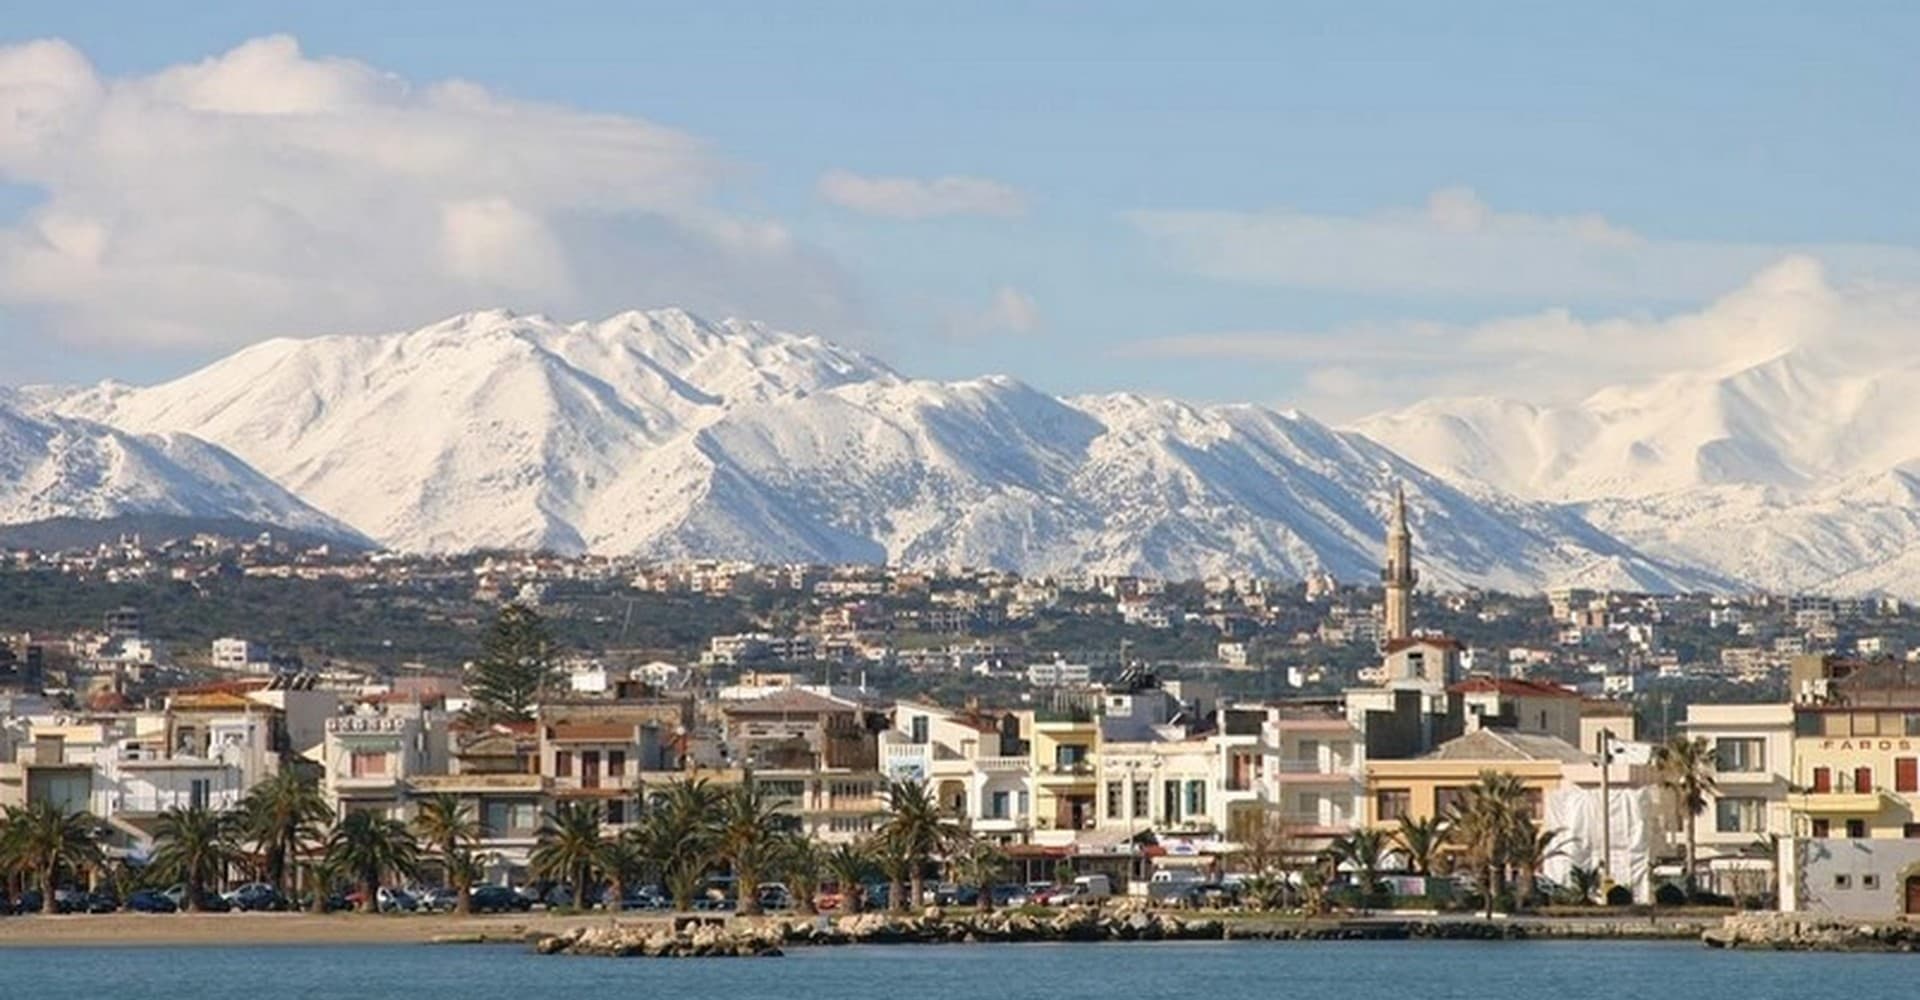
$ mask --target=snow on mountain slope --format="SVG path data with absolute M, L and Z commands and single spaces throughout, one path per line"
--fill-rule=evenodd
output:
M 1476 495 L 1502 494 L 1575 505 L 1590 522 L 1649 556 L 1675 564 L 1693 566 L 1761 588 L 1920 593 L 1920 582 L 1887 568 L 1920 563 L 1920 505 L 1912 472 L 1920 467 L 1920 427 L 1909 418 L 1910 401 L 1920 397 L 1920 362 L 1861 361 L 1830 350 L 1803 347 L 1730 371 L 1676 375 L 1647 384 L 1608 388 L 1570 406 L 1546 407 L 1499 399 L 1434 400 L 1358 422 L 1354 428 Z
M 344 525 L 317 512 L 228 453 L 185 434 L 132 435 L 78 419 L 27 416 L 0 397 L 0 524 L 19 525 L 61 518 L 105 519 L 130 515 L 165 515 L 281 526 L 319 536 L 360 543 L 366 540 Z
M 600 322 L 567 324 L 495 311 L 469 314 L 405 334 L 269 341 L 165 386 L 26 393 L 40 406 L 141 430 L 185 430 L 221 443 L 294 492 L 393 547 L 426 551 L 502 546 L 652 555 L 987 565 L 1029 570 L 1084 568 L 1187 576 L 1226 571 L 1298 575 L 1321 566 L 1349 579 L 1367 578 L 1377 562 L 1387 499 L 1398 481 L 1413 493 L 1427 574 L 1437 583 L 1525 589 L 1563 581 L 1657 589 L 1725 584 L 1718 578 L 1649 560 L 1562 508 L 1457 490 L 1358 434 L 1336 432 L 1307 418 L 1254 407 L 1199 407 L 1126 395 L 1060 400 L 1004 377 L 948 383 L 907 380 L 873 360 L 821 341 L 738 322 L 709 323 L 677 311 L 623 314 Z

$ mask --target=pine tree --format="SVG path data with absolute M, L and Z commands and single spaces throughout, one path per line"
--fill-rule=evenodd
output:
M 531 709 L 541 691 L 552 682 L 554 673 L 554 642 L 544 622 L 535 610 L 515 602 L 501 609 L 483 640 L 481 656 L 470 668 L 469 692 L 473 700 L 475 714 L 492 719 L 525 719 L 531 717 Z

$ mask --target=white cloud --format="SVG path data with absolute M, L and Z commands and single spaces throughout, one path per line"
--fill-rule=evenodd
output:
M 1779 261 L 1705 306 L 1660 317 L 1631 315 L 1583 319 L 1562 307 L 1463 325 L 1417 322 L 1346 327 L 1329 331 L 1258 331 L 1180 335 L 1135 343 L 1118 350 L 1123 357 L 1272 366 L 1301 387 L 1290 403 L 1331 419 L 1344 419 L 1440 396 L 1495 396 L 1539 403 L 1569 403 L 1611 386 L 1639 383 L 1683 373 L 1731 373 L 1794 350 L 1864 368 L 1879 359 L 1907 364 L 1920 331 L 1920 282 L 1833 281 L 1818 260 L 1798 255 Z
M 713 206 L 711 194 L 736 171 L 695 137 L 648 121 L 502 97 L 462 80 L 418 84 L 352 60 L 308 57 L 290 37 L 253 40 L 219 56 L 141 76 L 103 79 L 79 51 L 59 40 L 0 47 L 0 179 L 40 190 L 44 198 L 16 223 L 0 229 L 0 301 L 71 341 L 205 350 L 275 334 L 400 326 L 471 308 L 498 305 L 577 316 L 639 306 L 679 305 L 803 325 L 849 326 L 846 282 L 837 267 L 772 221 L 728 216 Z
M 1030 294 L 1011 286 L 998 287 L 984 307 L 959 307 L 946 310 L 945 331 L 948 337 L 959 340 L 1038 332 L 1043 322 L 1038 305 Z
M 1436 191 L 1421 208 L 1364 215 L 1336 215 L 1284 210 L 1266 212 L 1142 211 L 1127 216 L 1136 227 L 1159 243 L 1179 267 L 1222 280 L 1304 289 L 1425 296 L 1560 301 L 1698 302 L 1785 256 L 1801 252 L 1819 257 L 1837 272 L 1920 279 L 1920 253 L 1908 248 L 1865 244 L 1797 245 L 1674 240 L 1645 237 L 1594 214 L 1551 216 L 1495 211 L 1468 188 Z
M 963 176 L 946 176 L 928 180 L 914 178 L 865 176 L 837 168 L 822 175 L 817 186 L 819 194 L 831 203 L 859 213 L 899 220 L 918 220 L 963 215 L 1018 217 L 1025 212 L 1025 200 L 1015 188 L 992 180 Z

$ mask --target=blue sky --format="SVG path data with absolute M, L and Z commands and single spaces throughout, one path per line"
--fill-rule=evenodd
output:
M 1344 416 L 1428 393 L 1498 389 L 1503 364 L 1559 394 L 1590 390 L 1586 365 L 1556 366 L 1554 341 L 1528 356 L 1449 357 L 1486 325 L 1546 315 L 1590 322 L 1698 311 L 1785 255 L 1821 261 L 1825 282 L 1920 282 L 1920 226 L 1907 187 L 1920 172 L 1920 134 L 1910 127 L 1920 10 L 1909 5 L 1719 4 L 1198 4 L 196 4 L 158 14 L 147 4 L 12 3 L 0 31 L 18 58 L 0 73 L 0 111 L 47 73 L 141 93 L 11 155 L 0 114 L 0 346 L 0 382 L 168 376 L 264 335 L 413 326 L 456 308 L 498 305 L 582 317 L 622 304 L 736 311 L 865 346 L 911 374 L 945 378 L 1006 371 L 1052 391 L 1134 390 L 1309 407 Z M 272 76 L 344 59 L 416 93 L 456 78 L 526 110 L 477 148 L 566 160 L 570 138 L 608 118 L 672 133 L 672 162 L 600 165 L 525 163 L 490 193 L 491 172 L 451 184 L 465 199 L 431 218 L 491 243 L 430 268 L 369 253 L 409 242 L 401 220 L 436 191 L 274 152 L 313 116 L 231 131 L 212 116 L 164 75 L 275 34 L 298 40 L 249 69 Z M 403 120 L 424 136 L 448 121 L 440 109 L 351 99 L 341 132 Z M 163 256 L 180 244 L 193 276 L 117 267 L 119 257 Z M 61 39 L 83 58 L 86 74 L 39 49 L 18 55 L 28 39 Z M 80 272 L 19 249 L 32 240 L 80 250 Z M 1673 360 L 1657 356 L 1604 375 L 1638 378 Z M 128 154 L 123 130 L 155 136 L 154 149 Z M 265 148 L 247 171 L 233 166 L 240 143 Z M 474 140 L 466 118 L 448 134 Z

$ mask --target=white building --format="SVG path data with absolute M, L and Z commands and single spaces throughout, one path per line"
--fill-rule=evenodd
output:
M 267 645 L 243 638 L 227 637 L 215 639 L 211 645 L 212 666 L 217 670 L 248 673 L 270 673 L 272 669 L 270 655 Z

